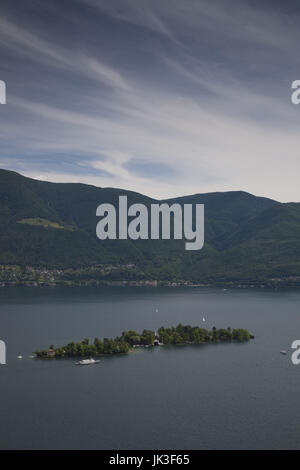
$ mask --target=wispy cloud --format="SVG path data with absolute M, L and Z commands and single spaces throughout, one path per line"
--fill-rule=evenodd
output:
M 155 10 L 155 2 L 150 2 L 146 0 L 133 1 L 117 2 L 108 2 L 100 0 L 82 0 L 86 3 L 110 15 L 115 19 L 127 22 L 127 23 L 145 28 L 151 31 L 164 36 L 177 44 L 179 44 L 175 37 L 162 18 L 159 17 Z
M 18 170 L 29 176 L 58 181 L 79 181 L 102 186 L 122 187 L 163 198 L 189 193 L 241 189 L 283 200 L 299 200 L 297 170 L 299 166 L 298 134 L 300 110 L 290 104 L 290 83 L 297 78 L 298 62 L 294 50 L 300 35 L 296 26 L 299 17 L 267 7 L 251 7 L 244 1 L 215 2 L 189 0 L 164 2 L 140 0 L 107 1 L 76 0 L 71 20 L 56 0 L 51 5 L 51 13 L 60 17 L 60 28 L 52 29 L 46 21 L 44 34 L 41 13 L 38 23 L 15 17 L 7 4 L 0 21 L 0 53 L 3 57 L 3 77 L 8 83 L 8 105 L 0 108 L 1 166 Z M 42 1 L 31 5 L 35 14 L 43 11 Z M 85 26 L 82 33 L 74 25 L 79 25 L 81 18 Z
M 36 58 L 40 61 L 43 57 L 45 61 L 53 60 L 60 63 L 64 63 L 64 57 L 60 54 L 58 52 L 56 47 L 52 47 L 50 44 L 23 28 L 14 24 L 2 16 L 0 19 L 0 41 L 3 47 L 10 49 L 18 54 L 27 55 L 31 56 L 31 58 Z

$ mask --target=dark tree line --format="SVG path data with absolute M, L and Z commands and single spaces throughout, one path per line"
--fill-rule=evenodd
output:
M 124 331 L 121 336 L 113 339 L 105 338 L 102 340 L 95 338 L 94 342 L 90 344 L 88 337 L 80 342 L 71 342 L 64 346 L 56 349 L 52 344 L 49 349 L 35 351 L 36 356 L 40 358 L 46 358 L 55 357 L 59 358 L 66 357 L 87 357 L 104 355 L 123 354 L 130 352 L 135 347 L 152 346 L 157 342 L 164 345 L 193 344 L 202 344 L 212 342 L 248 341 L 253 337 L 246 329 L 215 329 L 209 330 L 199 327 L 194 327 L 180 324 L 175 327 L 166 328 L 160 327 L 155 337 L 155 331 L 145 330 L 140 334 L 134 330 Z

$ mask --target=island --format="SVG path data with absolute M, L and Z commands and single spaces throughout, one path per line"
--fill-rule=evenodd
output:
M 145 330 L 141 333 L 131 330 L 122 332 L 122 335 L 115 338 L 105 338 L 102 340 L 95 338 L 93 343 L 87 338 L 80 342 L 71 342 L 64 346 L 56 348 L 52 345 L 47 349 L 43 350 L 38 350 L 34 352 L 37 358 L 70 358 L 100 356 L 120 354 L 125 354 L 130 352 L 137 348 L 144 348 L 173 345 L 199 345 L 207 343 L 230 342 L 244 342 L 255 338 L 245 329 L 216 329 L 214 326 L 211 331 L 201 327 L 179 324 L 175 327 L 160 327 L 157 331 Z

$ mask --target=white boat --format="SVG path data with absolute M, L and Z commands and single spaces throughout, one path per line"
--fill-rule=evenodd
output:
M 287 355 L 287 351 L 286 350 L 282 350 L 281 349 L 280 354 L 285 355 Z
M 96 364 L 100 362 L 100 360 L 95 360 L 92 358 L 88 359 L 85 359 L 80 361 L 75 364 L 78 365 L 89 365 Z
M 17 356 L 17 359 L 23 359 L 23 357 L 24 356 L 21 355 Z

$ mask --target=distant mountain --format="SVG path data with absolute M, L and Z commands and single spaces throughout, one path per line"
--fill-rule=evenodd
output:
M 208 283 L 232 282 L 261 282 L 273 278 L 291 278 L 300 276 L 300 203 L 281 203 L 265 198 L 257 197 L 241 191 L 220 193 L 198 194 L 167 200 L 168 203 L 205 203 L 205 246 L 201 251 L 188 252 L 184 250 L 184 241 L 153 241 L 101 241 L 96 238 L 95 231 L 97 220 L 95 213 L 98 205 L 104 202 L 118 205 L 119 195 L 127 195 L 129 204 L 139 202 L 148 206 L 154 202 L 161 202 L 134 192 L 110 188 L 102 188 L 81 184 L 63 184 L 44 182 L 30 179 L 12 171 L 0 170 L 0 264 L 68 269 L 73 268 L 95 266 L 101 264 L 122 265 L 130 263 L 138 267 L 139 276 L 146 279 L 185 280 Z M 126 278 L 126 273 L 119 274 L 120 279 Z

